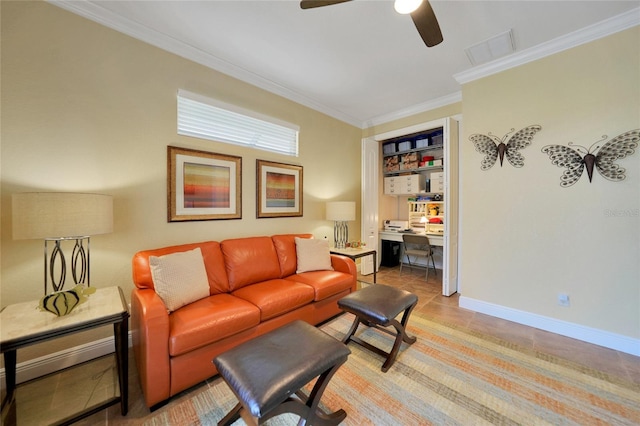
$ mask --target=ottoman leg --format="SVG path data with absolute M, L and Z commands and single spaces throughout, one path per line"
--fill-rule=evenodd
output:
M 394 363 L 402 342 L 413 344 L 416 340 L 416 336 L 409 336 L 406 332 L 406 326 L 411 312 L 415 306 L 415 303 L 405 310 L 401 322 L 398 322 L 395 318 L 388 323 L 393 326 L 397 331 L 394 345 L 381 369 L 383 372 L 387 372 L 388 370 Z
M 239 402 L 225 417 L 218 422 L 218 426 L 227 426 L 232 424 L 238 420 L 241 416 L 240 412 L 243 408 L 243 405 Z
M 357 330 L 359 325 L 362 321 L 358 315 L 355 315 L 355 317 L 354 322 L 353 322 L 351 327 L 344 338 L 342 339 L 342 343 L 347 344 L 351 339 Z
M 342 364 L 341 362 L 327 370 L 319 376 L 311 392 L 307 398 L 299 391 L 295 393 L 298 399 L 289 398 L 261 419 L 259 424 L 275 416 L 285 413 L 293 413 L 300 416 L 299 426 L 309 425 L 326 426 L 335 426 L 342 422 L 348 414 L 342 409 L 330 414 L 324 413 L 318 406 L 323 393 L 332 377 Z

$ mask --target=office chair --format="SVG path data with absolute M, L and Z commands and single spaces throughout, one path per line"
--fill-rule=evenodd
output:
M 426 235 L 408 234 L 403 234 L 403 255 L 406 256 L 410 268 L 413 269 L 413 266 L 411 262 L 411 257 L 414 257 L 414 263 L 419 258 L 426 258 L 426 279 L 428 279 L 429 269 L 428 260 L 430 259 L 434 270 L 437 276 L 437 271 L 433 257 L 433 251 Z M 403 262 L 401 260 L 400 265 L 400 275 L 402 272 Z

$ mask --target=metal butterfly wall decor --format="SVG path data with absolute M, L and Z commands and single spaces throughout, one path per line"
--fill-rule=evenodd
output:
M 569 146 L 557 145 L 548 145 L 542 148 L 542 152 L 548 154 L 552 164 L 565 169 L 560 178 L 560 187 L 570 187 L 578 181 L 586 168 L 589 182 L 592 181 L 594 166 L 601 176 L 608 180 L 616 182 L 625 179 L 625 169 L 614 162 L 633 154 L 640 140 L 640 129 L 635 129 L 624 133 L 606 142 L 607 135 L 588 148 L 569 142 Z
M 470 136 L 470 140 L 474 143 L 476 150 L 485 156 L 481 163 L 481 170 L 485 171 L 491 168 L 496 163 L 498 156 L 500 159 L 500 165 L 502 166 L 505 154 L 508 161 L 512 166 L 518 168 L 523 167 L 524 163 L 524 157 L 519 151 L 531 144 L 534 135 L 542 129 L 540 125 L 531 125 L 520 130 L 512 135 L 505 144 L 505 141 L 509 135 L 515 131 L 514 127 L 513 129 L 501 138 L 494 135 L 490 132 L 486 135 L 482 134 L 474 134 Z

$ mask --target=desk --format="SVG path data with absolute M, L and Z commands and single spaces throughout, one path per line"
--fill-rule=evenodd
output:
M 335 248 L 331 248 L 329 253 L 343 255 L 350 258 L 355 261 L 358 258 L 369 256 L 373 256 L 373 282 L 376 283 L 377 257 L 377 249 L 361 248 L 347 248 L 341 249 Z
M 0 315 L 1 328 L 0 333 L 0 349 L 4 354 L 7 396 L 2 405 L 10 404 L 7 418 L 18 422 L 15 396 L 16 382 L 16 352 L 20 348 L 113 323 L 120 395 L 109 399 L 99 406 L 80 413 L 71 418 L 63 419 L 61 424 L 69 424 L 88 416 L 102 409 L 120 402 L 122 416 L 126 415 L 128 410 L 128 324 L 129 312 L 122 291 L 119 287 L 110 287 L 96 290 L 87 300 L 65 316 L 58 317 L 51 313 L 40 311 L 38 300 L 10 305 L 3 309 Z
M 386 240 L 399 242 L 403 241 L 402 237 L 403 233 L 395 231 L 379 231 L 379 238 L 382 240 Z M 429 237 L 429 241 L 432 246 L 437 246 L 444 247 L 444 234 L 425 234 Z

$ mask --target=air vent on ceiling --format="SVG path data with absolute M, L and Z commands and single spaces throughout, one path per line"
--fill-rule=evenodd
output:
M 473 65 L 477 65 L 485 63 L 507 55 L 513 53 L 515 50 L 515 44 L 513 38 L 512 31 L 511 29 L 493 37 L 464 49 L 470 61 Z

